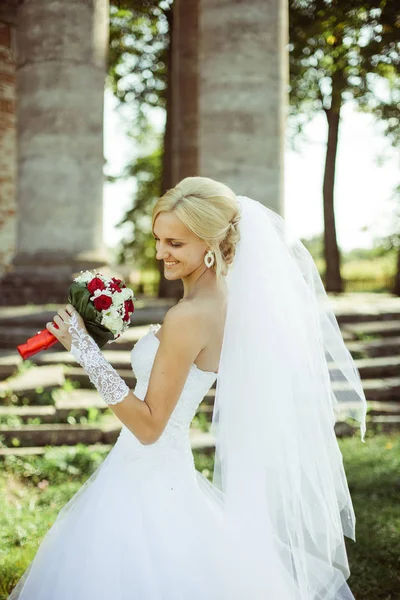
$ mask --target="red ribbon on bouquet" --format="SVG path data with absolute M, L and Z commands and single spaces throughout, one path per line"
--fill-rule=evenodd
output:
M 32 337 L 28 339 L 25 343 L 17 346 L 17 349 L 22 358 L 25 360 L 29 358 L 40 351 L 45 350 L 53 346 L 59 340 L 51 333 L 46 329 L 40 331 Z M 53 323 L 56 328 L 59 327 L 54 323 Z

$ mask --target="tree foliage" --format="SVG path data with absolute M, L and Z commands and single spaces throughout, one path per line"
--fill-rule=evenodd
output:
M 333 105 L 333 82 L 337 83 L 342 103 L 353 99 L 360 109 L 372 113 L 384 123 L 386 133 L 394 145 L 400 144 L 400 3 L 396 0 L 292 0 L 289 13 L 290 111 L 291 123 L 296 132 L 302 132 L 303 125 L 321 111 L 329 111 Z
M 149 118 L 150 111 L 156 109 L 166 110 L 168 78 L 168 56 L 171 13 L 171 0 L 113 0 L 110 9 L 110 43 L 108 77 L 108 85 L 121 103 L 132 107 L 132 124 L 128 133 L 134 141 L 140 156 L 121 173 L 120 178 L 135 178 L 137 186 L 132 201 L 132 205 L 119 224 L 129 231 L 125 236 L 118 257 L 120 262 L 132 262 L 139 268 L 154 268 L 156 264 L 153 239 L 151 235 L 151 209 L 161 192 L 163 164 L 163 136 L 155 136 Z M 148 149 L 148 140 L 153 138 L 154 148 Z
M 121 0 L 117 2 L 113 0 L 110 9 L 110 43 L 108 67 L 108 82 L 116 97 L 122 102 L 135 105 L 139 119 L 146 117 L 148 109 L 156 107 L 165 108 L 168 72 L 167 55 L 169 44 L 169 38 L 171 11 L 171 1 L 165 0 Z
M 395 146 L 400 143 L 400 45 L 399 41 L 400 17 L 398 0 L 291 0 L 289 14 L 290 100 L 289 121 L 293 137 L 303 132 L 303 126 L 321 111 L 326 115 L 328 130 L 323 188 L 324 220 L 324 250 L 326 267 L 325 284 L 328 291 L 339 292 L 343 290 L 340 265 L 340 255 L 336 234 L 334 203 L 334 191 L 341 110 L 343 103 L 352 100 L 361 110 L 373 113 L 384 125 L 384 132 Z
M 151 208 L 158 197 L 160 193 L 162 174 L 162 151 L 160 142 L 159 147 L 150 154 L 138 158 L 128 169 L 127 175 L 136 179 L 137 189 L 132 206 L 124 216 L 119 225 L 130 225 L 130 233 L 126 237 L 119 255 L 119 262 L 133 262 L 137 268 L 154 268 L 155 262 L 155 250 L 154 241 L 151 231 Z

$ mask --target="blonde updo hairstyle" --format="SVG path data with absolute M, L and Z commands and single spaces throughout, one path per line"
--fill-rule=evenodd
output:
M 210 268 L 216 272 L 217 281 L 223 275 L 227 275 L 228 267 L 233 261 L 236 245 L 240 238 L 240 232 L 238 226 L 240 219 L 240 206 L 233 191 L 224 184 L 206 177 L 187 177 L 165 193 L 162 197 L 157 200 L 152 212 L 152 230 L 157 216 L 161 211 L 174 212 L 184 225 L 196 235 L 205 241 L 214 254 L 214 263 Z

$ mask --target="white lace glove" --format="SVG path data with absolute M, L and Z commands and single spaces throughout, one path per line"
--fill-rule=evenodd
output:
M 112 405 L 119 403 L 126 397 L 130 390 L 126 383 L 119 375 L 109 362 L 107 362 L 98 346 L 91 336 L 83 329 L 79 325 L 75 310 L 74 310 L 68 323 L 68 330 L 72 338 L 70 351 L 77 361 L 87 373 L 91 382 L 94 384 L 101 396 L 107 404 Z

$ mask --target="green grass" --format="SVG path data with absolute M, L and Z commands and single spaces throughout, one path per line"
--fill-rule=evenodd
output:
M 400 438 L 398 434 L 369 436 L 362 445 L 357 437 L 340 440 L 340 444 L 357 520 L 356 525 L 356 542 L 346 539 L 351 573 L 349 584 L 357 600 L 398 600 L 400 595 Z
M 348 581 L 356 600 L 395 600 L 399 599 L 400 579 L 400 439 L 397 434 L 369 436 L 363 445 L 358 436 L 339 440 L 357 519 L 356 528 L 357 543 L 346 539 L 351 575 Z M 107 451 L 91 452 L 82 445 L 75 448 L 62 447 L 49 449 L 44 457 L 30 457 L 25 459 L 10 457 L 3 461 L 0 477 L 0 600 L 5 600 L 10 592 L 33 558 L 42 538 L 54 521 L 60 509 L 71 498 L 107 455 Z M 195 451 L 195 466 L 208 478 L 212 478 L 213 456 Z
M 45 534 L 54 522 L 59 511 L 103 461 L 109 451 L 89 451 L 83 444 L 73 447 L 49 448 L 45 455 L 40 457 L 36 456 L 21 458 L 13 456 L 4 459 L 0 476 L 0 600 L 5 600 L 33 558 L 39 545 Z
M 397 264 L 396 263 L 397 258 L 395 252 L 389 252 L 380 256 L 375 256 L 360 258 L 342 257 L 341 274 L 344 281 L 345 292 L 374 292 L 378 293 L 385 292 L 391 292 L 393 288 Z M 325 261 L 321 258 L 314 260 L 323 279 L 325 268 Z

